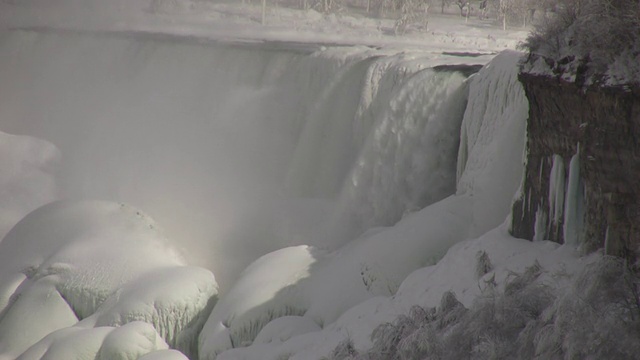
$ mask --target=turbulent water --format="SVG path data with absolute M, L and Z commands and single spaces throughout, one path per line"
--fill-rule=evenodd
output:
M 310 244 L 333 249 L 367 229 L 396 222 L 403 215 L 455 193 L 460 124 L 466 105 L 465 75 L 457 71 L 438 71 L 424 66 L 433 60 L 404 54 L 387 54 L 368 48 L 330 48 L 293 45 L 235 45 L 147 34 L 102 34 L 39 30 L 11 30 L 0 34 L 0 131 L 41 138 L 55 145 L 61 153 L 61 162 L 54 172 L 58 198 L 91 198 L 127 202 L 147 211 L 182 247 L 189 262 L 211 268 L 222 285 L 227 287 L 240 270 L 257 257 L 290 244 Z M 449 58 L 439 62 L 457 62 Z

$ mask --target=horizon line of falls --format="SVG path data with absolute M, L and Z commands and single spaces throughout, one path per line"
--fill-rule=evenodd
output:
M 211 269 L 223 288 L 228 288 L 244 267 L 263 254 L 291 245 L 308 244 L 332 250 L 371 228 L 392 225 L 403 216 L 455 193 L 461 124 L 467 103 L 467 73 L 478 68 L 429 68 L 425 59 L 358 47 L 318 49 L 285 46 L 275 49 L 260 45 L 232 45 L 137 34 L 92 34 L 14 30 L 0 34 L 0 132 L 40 138 L 55 145 L 60 154 L 59 163 L 50 153 L 55 189 L 43 188 L 55 199 L 99 199 L 126 202 L 142 209 L 166 229 L 168 237 L 180 244 L 190 263 Z

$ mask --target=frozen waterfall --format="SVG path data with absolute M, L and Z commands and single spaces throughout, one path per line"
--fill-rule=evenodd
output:
M 402 215 L 441 199 L 455 191 L 455 166 L 459 127 L 466 100 L 463 75 L 454 71 L 433 71 L 429 65 L 461 62 L 454 57 L 388 53 L 367 48 L 321 48 L 314 46 L 241 46 L 143 34 L 88 34 L 60 31 L 20 31 L 0 33 L 0 84 L 0 102 L 1 131 L 43 139 L 55 145 L 63 155 L 55 176 L 61 199 L 100 199 L 126 202 L 145 210 L 166 229 L 169 237 L 178 239 L 191 263 L 211 268 L 225 288 L 239 271 L 259 256 L 288 245 L 308 244 L 333 249 L 372 226 L 393 225 Z M 481 64 L 486 58 L 472 59 Z
M 395 294 L 412 271 L 437 263 L 452 245 L 496 228 L 505 220 L 521 177 L 527 103 L 516 77 L 517 53 L 465 57 L 422 51 L 403 52 L 365 47 L 264 43 L 242 44 L 146 33 L 99 33 L 35 29 L 0 31 L 0 145 L 10 150 L 0 160 L 13 174 L 0 176 L 0 199 L 14 199 L 0 203 L 1 232 L 10 232 L 0 244 L 0 256 L 12 256 L 10 261 L 0 262 L 0 328 L 28 332 L 49 309 L 56 313 L 32 336 L 0 335 L 0 358 L 65 358 L 84 350 L 96 358 L 118 354 L 120 341 L 129 340 L 119 356 L 182 357 L 170 347 L 196 359 L 233 358 L 233 352 L 254 342 L 266 348 L 304 333 L 293 354 L 311 343 L 334 347 L 342 335 L 341 318 L 356 315 L 350 310 Z M 19 321 L 22 314 L 35 307 L 27 321 Z M 83 350 L 74 339 L 83 338 L 88 346 Z M 55 199 L 60 201 L 26 213 Z

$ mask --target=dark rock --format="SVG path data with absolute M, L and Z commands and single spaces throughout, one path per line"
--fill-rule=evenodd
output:
M 563 243 L 564 212 L 556 223 L 550 215 L 549 192 L 550 178 L 554 155 L 560 156 L 564 165 L 565 195 L 571 157 L 578 153 L 580 168 L 580 189 L 583 195 L 582 224 L 579 235 L 585 251 L 592 251 L 606 246 L 606 253 L 634 258 L 640 246 L 640 86 L 612 87 L 591 86 L 587 87 L 553 78 L 521 73 L 519 78 L 524 87 L 530 106 L 527 128 L 527 160 L 521 197 L 513 205 L 512 235 L 532 240 L 536 234 L 536 214 L 544 218 L 538 220 L 538 231 L 544 231 L 538 237 Z

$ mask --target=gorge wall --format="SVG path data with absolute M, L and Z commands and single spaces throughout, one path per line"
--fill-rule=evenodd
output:
M 604 247 L 606 253 L 635 259 L 640 243 L 640 187 L 637 182 L 640 177 L 640 88 L 632 86 L 624 87 L 584 87 L 554 78 L 522 73 L 519 78 L 525 90 L 530 105 L 527 136 L 526 168 L 520 196 L 514 203 L 511 232 L 514 236 L 534 240 L 547 239 L 561 243 L 574 243 L 587 252 Z

